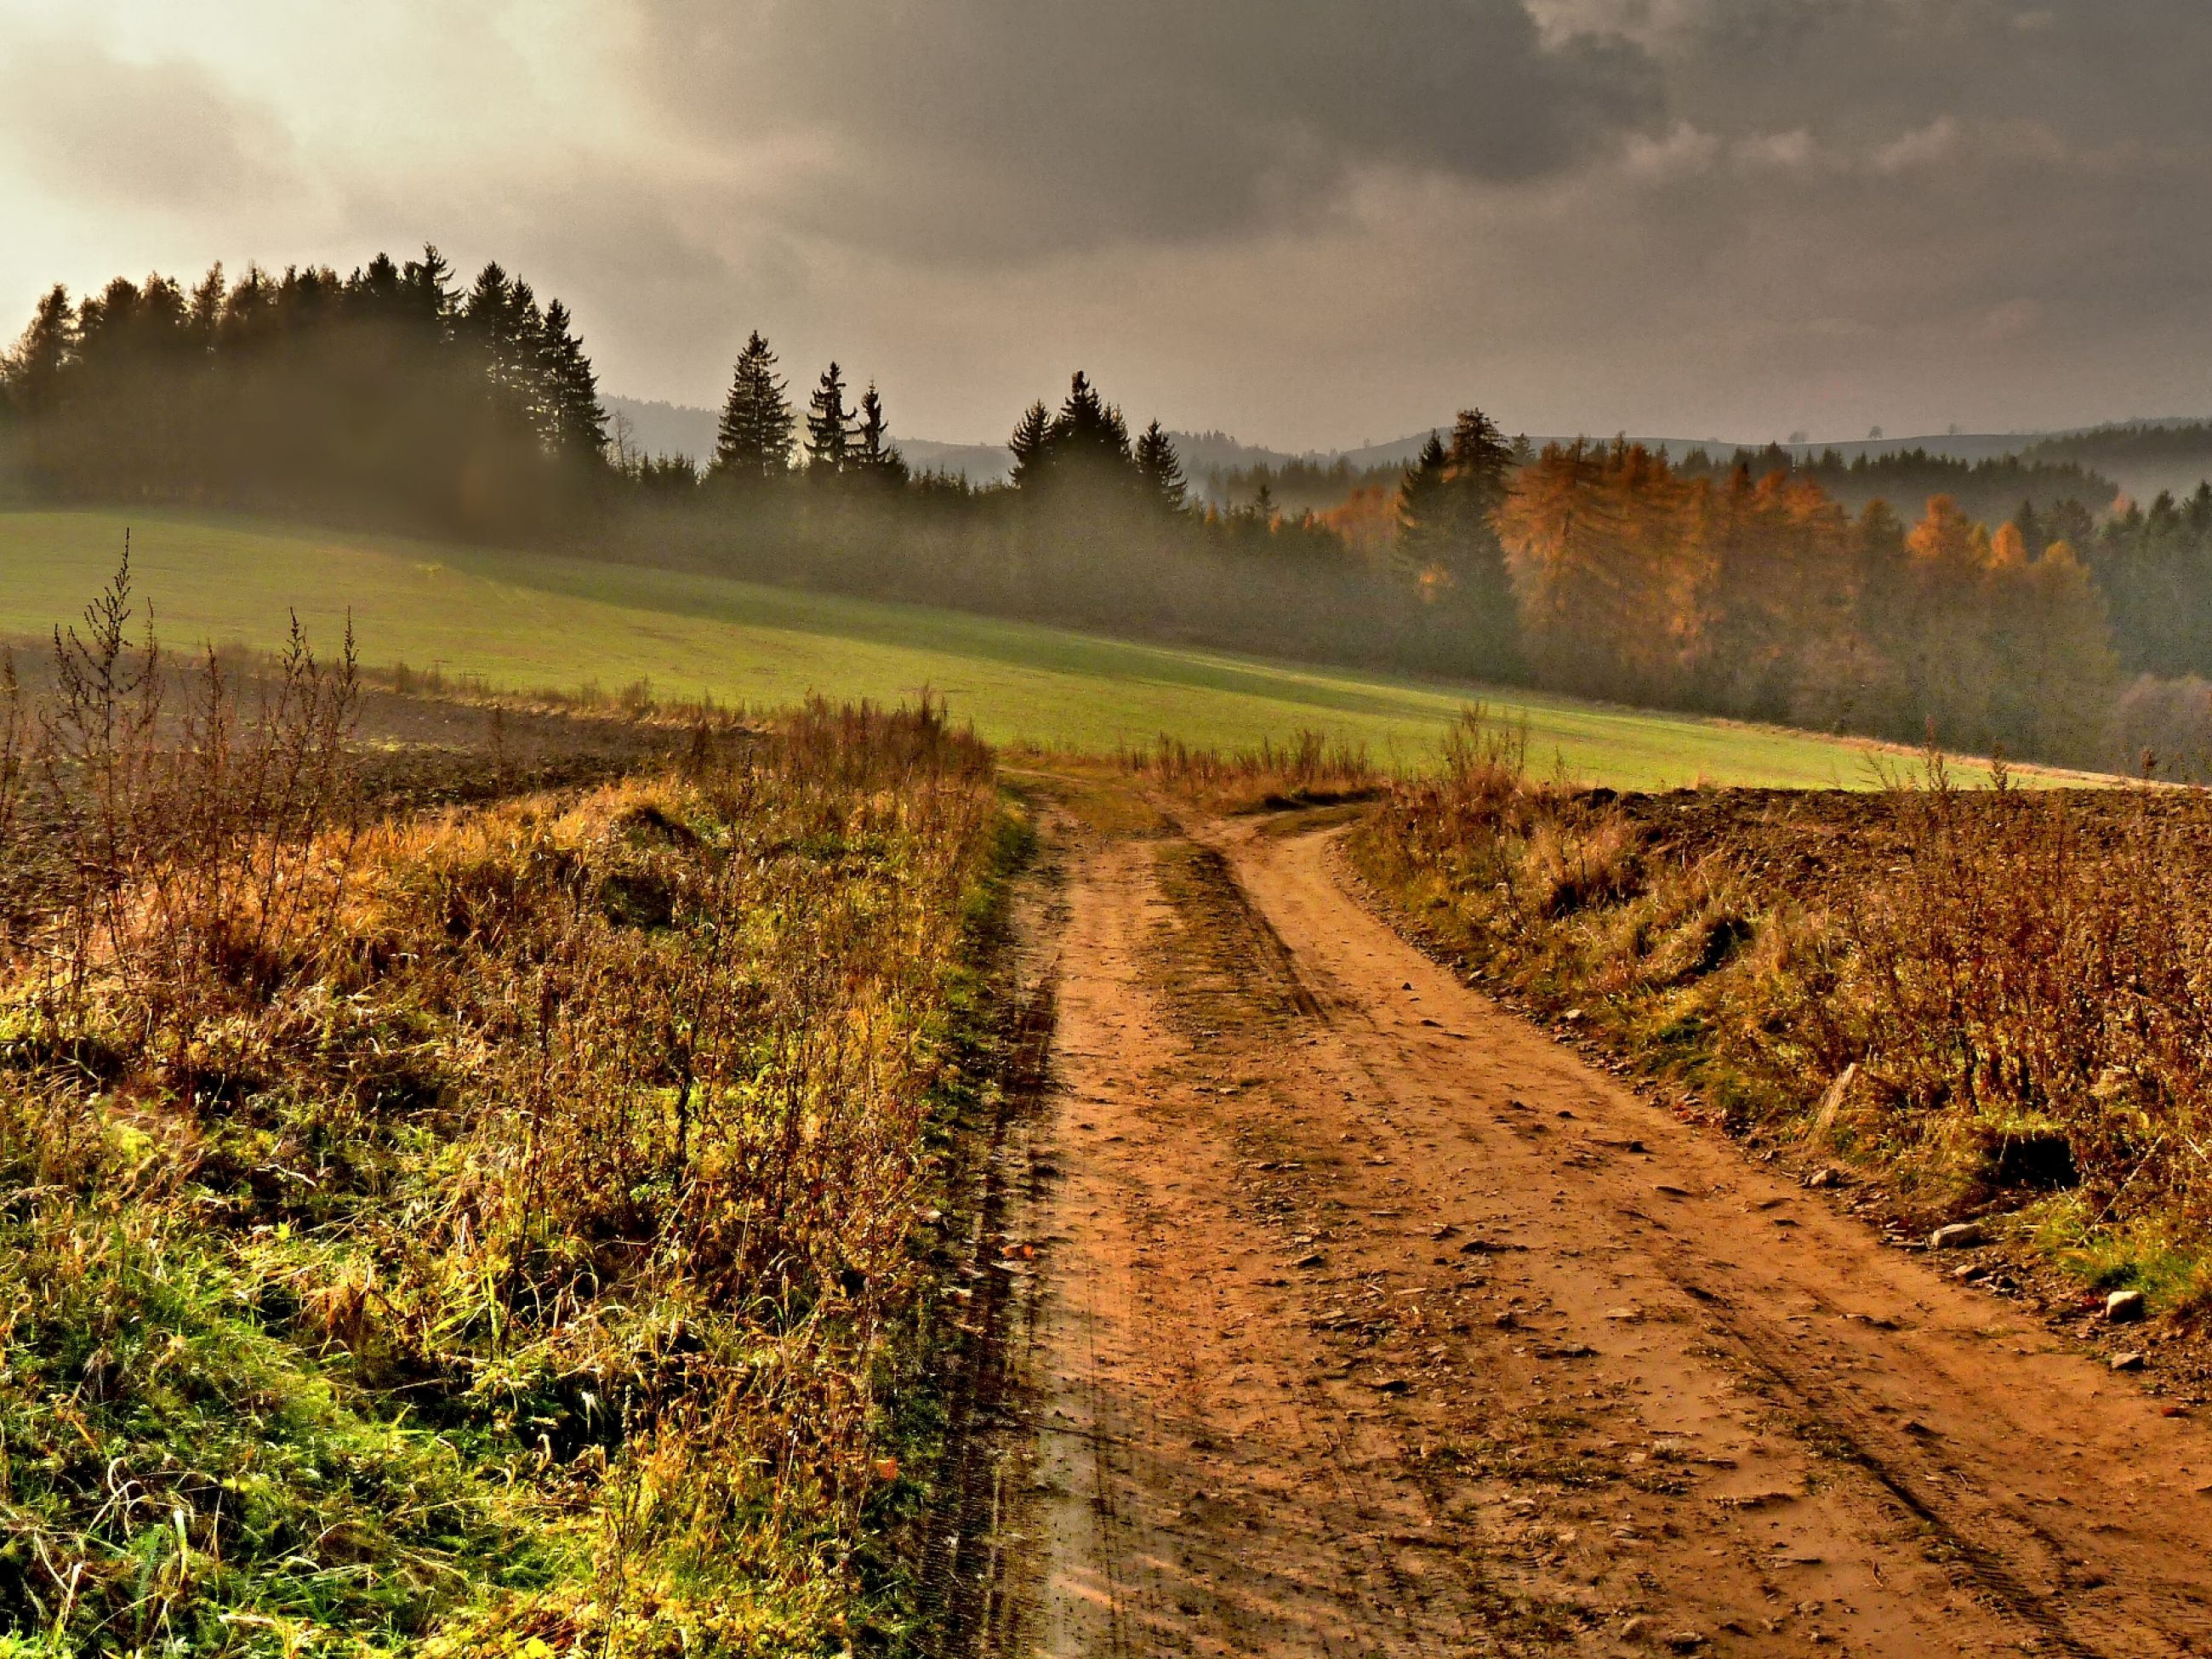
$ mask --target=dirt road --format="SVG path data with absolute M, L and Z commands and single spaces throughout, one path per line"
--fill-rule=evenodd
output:
M 1274 820 L 1133 836 L 1071 831 L 1051 1084 L 1029 1147 L 1032 1197 L 1006 1221 L 1018 1280 L 1013 1419 L 994 1538 L 993 1650 L 1025 1655 L 1600 1653 L 2174 1654 L 2212 1645 L 2212 1436 L 1928 1258 L 1890 1249 L 1830 1201 L 1646 1103 L 1422 957 L 1360 905 L 1340 878 L 1332 837 Z

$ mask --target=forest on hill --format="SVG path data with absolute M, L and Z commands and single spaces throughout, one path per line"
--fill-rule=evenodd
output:
M 80 298 L 52 289 L 0 367 L 0 495 L 28 503 L 161 501 L 536 545 L 1296 658 L 1553 689 L 1692 710 L 2099 765 L 2127 764 L 2146 746 L 2173 763 L 2212 750 L 2212 487 L 2135 504 L 2071 452 L 1965 462 L 1923 452 L 1852 459 L 1772 450 L 1671 456 L 1623 440 L 1531 447 L 1471 408 L 1402 468 L 1304 460 L 1194 467 L 1157 420 L 1139 427 L 1079 371 L 1062 398 L 1024 410 L 1008 439 L 1006 481 L 981 485 L 914 464 L 897 444 L 878 388 L 832 362 L 796 392 L 768 339 L 756 331 L 733 368 L 708 459 L 646 451 L 623 436 L 568 307 L 494 263 L 464 284 L 434 248 L 404 262 L 381 254 L 348 275 L 318 266 L 114 283 Z M 2145 430 L 2109 442 L 2154 447 L 2184 441 Z

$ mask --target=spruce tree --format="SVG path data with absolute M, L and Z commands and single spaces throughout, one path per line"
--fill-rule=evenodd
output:
M 1495 422 L 1478 409 L 1461 410 L 1455 423 L 1449 453 L 1449 468 L 1464 516 L 1486 518 L 1503 502 L 1514 465 L 1514 451 Z M 1470 522 L 1461 527 L 1467 532 L 1475 528 Z
M 57 284 L 40 299 L 31 321 L 15 346 L 0 359 L 0 386 L 4 386 L 8 401 L 23 414 L 34 419 L 51 411 L 58 403 L 62 381 L 76 351 L 78 341 L 77 317 L 65 287 Z
M 1475 408 L 1458 415 L 1449 453 L 1449 495 L 1444 562 L 1468 612 L 1480 660 L 1495 666 L 1510 659 L 1518 619 L 1504 548 L 1496 527 L 1496 515 L 1506 500 L 1515 465 L 1514 451 L 1493 421 Z
M 463 330 L 475 349 L 488 359 L 497 360 L 502 343 L 511 331 L 514 304 L 513 284 L 506 270 L 495 262 L 488 262 L 481 270 L 459 307 Z
M 1105 403 L 1084 371 L 1078 370 L 1072 378 L 1070 392 L 1051 427 L 1050 443 L 1056 459 L 1065 459 L 1079 468 L 1110 473 L 1130 467 L 1132 460 L 1127 428 L 1119 409 Z
M 1058 494 L 1072 487 L 1085 495 L 1128 494 L 1140 485 L 1127 425 L 1119 408 L 1107 404 L 1083 371 L 1073 375 L 1069 392 L 1058 413 L 1048 418 L 1041 403 L 1027 411 L 1009 443 L 1014 455 L 1013 483 L 1025 490 L 1048 485 Z
M 877 386 L 872 381 L 860 398 L 858 442 L 854 465 L 870 481 L 894 488 L 908 483 L 908 469 L 902 453 L 890 440 L 887 419 Z
M 1017 489 L 1028 489 L 1040 486 L 1051 468 L 1053 422 L 1044 404 L 1038 400 L 1024 412 L 1008 441 L 1012 455 L 1011 482 Z
M 1174 444 L 1158 420 L 1152 421 L 1137 440 L 1134 451 L 1134 463 L 1149 499 L 1170 515 L 1182 512 L 1187 505 L 1187 482 Z
M 461 333 L 475 372 L 479 374 L 498 420 L 544 438 L 549 429 L 539 384 L 544 320 L 529 284 L 512 277 L 495 261 L 482 268 L 460 308 Z M 293 275 L 288 271 L 284 299 L 295 305 Z
M 562 459 L 594 467 L 605 462 L 606 447 L 606 414 L 599 400 L 595 371 L 580 341 L 574 335 L 567 307 L 556 299 L 544 312 L 540 349 L 542 400 L 546 411 L 545 431 L 549 447 Z
M 823 373 L 810 400 L 810 411 L 806 420 L 805 449 L 809 477 L 823 479 L 834 478 L 849 470 L 855 434 L 845 401 L 846 387 L 839 364 L 833 361 Z
M 402 270 L 402 285 L 405 311 L 422 331 L 442 340 L 448 331 L 454 304 L 451 289 L 453 269 L 434 245 L 426 243 L 421 260 L 410 260 Z
M 1433 430 L 1401 478 L 1398 507 L 1399 531 L 1398 543 L 1401 556 L 1418 570 L 1438 561 L 1438 552 L 1449 535 L 1449 459 L 1440 435 Z
M 222 265 L 217 261 L 191 294 L 190 329 L 196 347 L 204 353 L 212 353 L 215 349 L 224 307 L 226 284 Z
M 713 476 L 747 484 L 781 479 L 790 470 L 793 445 L 793 416 L 784 394 L 785 384 L 775 373 L 778 360 L 762 335 L 755 330 L 738 359 L 718 429 L 715 453 L 709 471 Z

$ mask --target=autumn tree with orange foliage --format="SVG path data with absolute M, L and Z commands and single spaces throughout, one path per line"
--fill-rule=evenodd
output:
M 1516 477 L 1496 517 L 1513 578 L 1528 657 L 1540 683 L 1589 695 L 1911 738 L 1932 728 L 1944 742 L 2070 760 L 2096 760 L 2118 672 L 2103 605 L 2087 570 L 2063 542 L 2032 557 L 2015 526 L 1996 536 L 1939 495 L 1909 533 L 1885 503 L 1874 502 L 1856 523 L 1811 479 L 1779 471 L 1754 481 L 1745 466 L 1720 479 L 1682 477 L 1661 453 L 1622 441 L 1553 446 Z

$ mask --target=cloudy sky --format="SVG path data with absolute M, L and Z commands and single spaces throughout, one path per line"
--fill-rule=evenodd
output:
M 2186 0 L 0 0 L 0 333 L 13 333 L 45 285 L 258 261 L 355 263 L 433 240 L 465 268 L 495 256 L 571 304 L 611 392 L 712 403 L 745 331 L 764 329 L 797 379 L 831 356 L 882 386 L 908 435 L 993 440 L 1081 364 L 1134 415 L 1298 448 L 1392 438 L 1478 400 L 1513 428 L 1735 436 L 2029 428 L 2212 409 L 2212 3 Z

